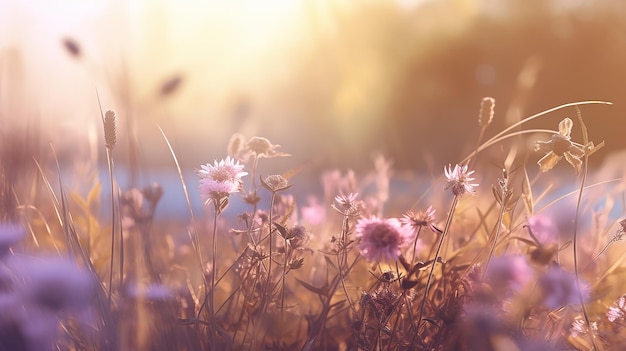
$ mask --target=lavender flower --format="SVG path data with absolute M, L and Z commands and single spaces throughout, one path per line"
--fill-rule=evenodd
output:
M 72 262 L 66 259 L 58 258 L 49 258 L 37 259 L 33 258 L 28 260 L 17 260 L 16 270 L 24 281 L 22 296 L 29 303 L 54 312 L 59 312 L 71 310 L 80 310 L 89 304 L 95 287 L 92 277 L 88 272 L 81 270 Z
M 479 185 L 470 183 L 476 178 L 469 177 L 475 172 L 473 171 L 468 171 L 468 165 L 460 166 L 457 164 L 453 170 L 450 164 L 449 166 L 444 168 L 445 175 L 448 180 L 445 189 L 451 189 L 451 191 L 455 196 L 459 196 L 465 193 L 474 193 L 476 189 L 473 189 Z
M 90 273 L 77 268 L 74 263 L 66 259 L 55 257 L 45 258 L 39 258 L 18 255 L 9 257 L 4 263 L 11 280 L 6 291 L 0 292 L 0 346 L 0 350 L 52 350 L 53 346 L 59 335 L 59 322 L 70 314 L 85 312 L 91 301 L 95 286 L 94 281 Z
M 409 242 L 412 238 L 413 234 L 411 230 L 405 226 L 402 226 L 399 220 L 395 218 L 385 219 L 380 219 L 373 215 L 371 218 L 360 218 L 356 225 L 356 237 L 360 239 L 359 248 L 361 255 L 370 261 L 377 261 L 383 259 L 389 259 L 396 260 L 401 252 L 401 248 Z
M 579 302 L 579 296 L 578 285 L 573 275 L 558 267 L 550 267 L 539 280 L 538 284 L 542 291 L 544 299 L 543 303 L 551 309 L 555 309 L 565 305 L 575 304 Z M 589 294 L 587 290 L 581 284 L 583 297 L 583 301 L 587 299 Z
M 242 177 L 249 174 L 243 170 L 244 166 L 240 164 L 229 156 L 220 161 L 214 161 L 213 165 L 209 164 L 203 165 L 198 173 L 200 177 L 200 193 L 205 202 L 216 201 L 216 202 L 232 193 L 238 192 L 242 186 Z

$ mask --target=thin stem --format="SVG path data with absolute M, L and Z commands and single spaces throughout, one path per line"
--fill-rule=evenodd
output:
M 428 276 L 423 299 L 420 307 L 420 311 L 418 317 L 418 324 L 416 330 L 414 338 L 419 334 L 420 327 L 422 323 L 422 319 L 425 307 L 426 301 L 427 300 L 432 278 L 434 273 L 434 270 L 438 260 L 443 243 L 446 237 L 451 225 L 455 210 L 459 200 L 459 195 L 455 195 L 453 200 L 443 233 L 442 234 L 438 245 L 432 265 Z
M 109 280 L 108 295 L 108 299 L 109 307 L 111 307 L 112 297 L 112 288 L 113 278 L 114 262 L 115 240 L 115 185 L 113 177 L 113 162 L 110 151 L 108 148 L 106 151 L 108 169 L 109 173 L 111 192 L 111 248 L 110 269 Z M 120 275 L 123 275 L 122 271 L 120 271 Z M 121 270 L 121 264 L 120 267 Z M 120 280 L 121 283 L 121 277 Z
M 576 211 L 574 219 L 573 238 L 573 263 L 579 300 L 585 321 L 591 337 L 592 346 L 593 350 L 598 350 L 595 339 L 596 337 L 591 324 L 585 305 L 580 283 L 578 264 L 578 228 L 579 212 L 581 207 L 582 197 L 588 172 L 588 161 L 589 155 L 586 150 L 583 160 L 583 171 L 580 189 L 579 189 L 577 201 Z M 584 144 L 588 145 L 588 136 L 586 127 L 584 123 L 579 109 L 576 107 L 578 118 L 582 125 L 583 139 Z
M 411 268 L 415 264 L 416 254 L 417 243 L 421 232 L 422 227 L 421 225 L 417 227 L 416 234 L 413 245 L 413 252 L 411 262 Z
M 215 297 L 216 279 L 217 269 L 216 265 L 217 259 L 217 223 L 220 212 L 219 205 L 220 207 L 219 201 L 214 199 L 213 201 L 214 205 L 215 213 L 213 224 L 212 239 L 212 250 L 211 273 L 211 284 L 209 304 L 209 311 L 211 322 L 211 339 L 212 349 L 216 349 L 217 328 L 216 324 L 215 305 Z
M 506 208 L 508 199 L 507 194 L 507 189 L 505 185 L 501 189 L 501 198 L 500 209 L 496 226 L 496 230 L 489 254 L 483 272 L 483 280 L 486 274 L 491 260 L 495 251 L 501 231 L 502 224 L 504 213 L 506 212 Z
M 203 260 L 201 251 L 199 247 L 199 240 L 198 235 L 196 229 L 196 221 L 186 183 L 178 159 L 170 142 L 162 128 L 159 125 L 158 127 L 166 143 L 174 161 L 181 184 L 185 198 L 188 209 L 190 214 L 191 224 L 192 230 L 188 231 L 191 243 L 196 255 L 201 271 L 203 268 Z

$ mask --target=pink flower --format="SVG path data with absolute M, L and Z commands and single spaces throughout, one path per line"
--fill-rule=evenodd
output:
M 434 214 L 437 211 L 430 206 L 424 211 L 420 210 L 420 211 L 415 212 L 411 210 L 407 211 L 405 215 L 400 220 L 403 225 L 410 227 L 413 231 L 417 231 L 421 227 L 428 226 L 431 231 L 438 233 L 441 231 L 435 227 L 434 222 Z
M 533 277 L 533 272 L 524 255 L 505 255 L 493 259 L 487 269 L 485 277 L 486 280 L 494 290 L 505 290 L 509 289 L 515 292 L 520 292 Z
M 307 206 L 303 206 L 300 210 L 301 214 L 303 220 L 310 224 L 315 226 L 323 223 L 326 219 L 326 207 L 321 205 L 315 197 L 309 197 Z
M 459 196 L 465 193 L 474 193 L 476 189 L 473 189 L 479 185 L 470 183 L 476 178 L 470 177 L 475 171 L 468 171 L 468 165 L 460 166 L 457 164 L 453 170 L 450 164 L 449 166 L 444 168 L 445 175 L 448 180 L 445 189 L 450 189 L 455 196 Z
M 389 259 L 396 260 L 401 253 L 401 248 L 411 241 L 413 234 L 412 230 L 406 226 L 402 226 L 399 220 L 395 218 L 385 219 L 380 219 L 375 216 L 368 218 L 360 218 L 356 225 L 356 237 L 360 239 L 359 246 L 360 253 L 366 259 L 370 261 L 377 261 L 383 259 Z
M 240 182 L 242 177 L 249 173 L 243 171 L 244 166 L 240 164 L 229 156 L 225 157 L 227 158 L 220 161 L 214 161 L 214 165 L 208 164 L 201 166 L 201 170 L 198 172 L 201 177 L 206 178 L 210 178 L 216 181 L 223 181 Z
M 240 190 L 242 185 L 242 177 L 249 174 L 243 170 L 244 166 L 229 156 L 221 161 L 214 161 L 213 165 L 210 164 L 202 165 L 198 175 L 201 177 L 200 182 L 200 192 L 201 196 L 206 202 L 218 200 Z
M 536 214 L 528 218 L 528 224 L 531 231 L 537 240 L 539 240 L 540 244 L 546 244 L 556 242 L 558 237 L 559 231 L 557 224 L 553 221 L 551 217 Z

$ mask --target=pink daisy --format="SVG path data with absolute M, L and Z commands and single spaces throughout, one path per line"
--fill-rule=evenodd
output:
M 465 193 L 474 193 L 476 189 L 473 189 L 479 185 L 470 183 L 476 178 L 470 177 L 475 171 L 468 171 L 468 165 L 460 166 L 456 164 L 453 170 L 450 164 L 449 166 L 444 168 L 445 175 L 448 180 L 445 189 L 450 189 L 455 196 L 459 196 Z
M 221 161 L 214 161 L 213 165 L 210 164 L 202 165 L 198 175 L 201 177 L 200 182 L 200 195 L 206 202 L 218 200 L 232 193 L 238 192 L 241 188 L 242 184 L 242 177 L 249 174 L 243 170 L 244 166 L 229 156 Z
M 356 237 L 360 239 L 359 248 L 361 255 L 366 259 L 370 261 L 377 261 L 383 259 L 389 259 L 396 260 L 401 253 L 401 248 L 411 241 L 413 234 L 412 229 L 406 226 L 402 226 L 399 220 L 395 218 L 385 219 L 380 219 L 373 215 L 371 218 L 360 218 L 356 225 Z

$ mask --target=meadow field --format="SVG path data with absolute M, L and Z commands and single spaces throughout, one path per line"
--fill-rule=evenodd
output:
M 0 351 L 85 350 L 503 350 L 623 350 L 626 346 L 626 268 L 623 238 L 626 232 L 626 172 L 623 136 L 626 43 L 621 36 L 626 10 L 619 2 L 570 5 L 559 2 L 421 1 L 351 4 L 340 1 L 302 1 L 261 6 L 242 1 L 233 5 L 132 2 L 50 5 L 31 0 L 18 5 L 0 1 L 0 213 Z

